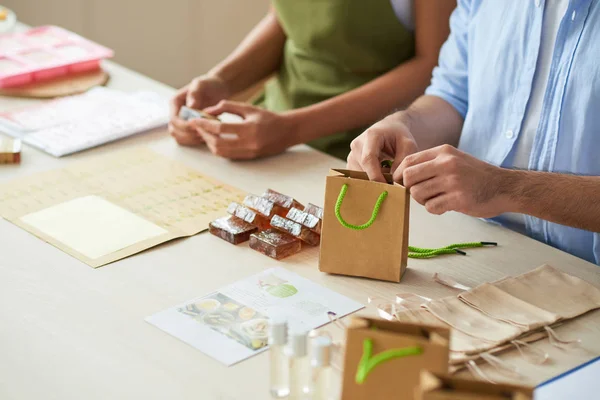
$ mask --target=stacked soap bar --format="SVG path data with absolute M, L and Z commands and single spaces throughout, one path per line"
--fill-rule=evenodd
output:
M 317 234 L 320 235 L 321 231 L 321 218 L 318 217 L 305 211 L 300 210 L 296 208 L 293 208 L 287 213 L 286 218 L 299 224 Z M 310 206 L 316 207 L 310 204 L 308 205 Z
M 257 227 L 260 230 L 265 230 L 270 228 L 269 219 L 263 215 L 245 206 L 235 202 L 234 202 L 229 205 L 227 211 L 229 214 Z
M 305 242 L 310 245 L 315 245 L 319 244 L 320 238 L 319 234 L 315 233 L 305 226 L 291 220 L 275 215 L 271 221 L 271 225 L 276 229 L 289 234 Z
M 7 138 L 0 136 L 0 164 L 15 164 L 20 163 L 21 157 L 21 140 L 17 139 L 13 139 Z
M 238 244 L 249 240 L 250 235 L 258 231 L 257 227 L 233 216 L 226 216 L 213 221 L 209 225 L 209 232 L 218 237 L 233 244 Z
M 245 197 L 243 204 L 231 203 L 227 210 L 230 215 L 212 222 L 209 229 L 211 233 L 231 243 L 236 244 L 250 240 L 249 246 L 253 249 L 278 260 L 301 251 L 302 242 L 314 246 L 319 244 L 322 214 L 322 208 L 310 204 L 306 207 L 290 196 L 268 189 L 262 196 L 258 196 L 250 194 Z
M 252 234 L 250 237 L 250 241 L 249 246 L 253 249 L 277 260 L 279 260 L 297 253 L 301 250 L 301 241 L 297 238 L 275 229 L 270 229 L 262 232 Z

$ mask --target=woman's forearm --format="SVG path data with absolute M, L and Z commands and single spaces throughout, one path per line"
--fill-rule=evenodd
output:
M 264 17 L 229 56 L 210 71 L 209 75 L 217 76 L 226 82 L 231 93 L 236 93 L 246 89 L 277 70 L 281 62 L 286 36 L 277 18 L 275 11 L 271 9 L 268 14 Z
M 288 112 L 290 118 L 296 121 L 297 128 L 298 143 L 302 143 L 335 133 L 367 126 L 382 118 L 397 108 L 403 108 L 407 106 L 424 91 L 430 80 L 431 71 L 435 64 L 434 60 L 414 58 L 391 71 L 356 89 L 322 102 L 306 107 Z

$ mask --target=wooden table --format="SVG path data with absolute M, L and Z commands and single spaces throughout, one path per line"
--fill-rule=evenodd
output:
M 268 268 L 280 265 L 365 304 L 368 295 L 393 297 L 396 292 L 413 292 L 434 298 L 450 295 L 455 291 L 432 282 L 433 272 L 441 272 L 469 286 L 525 272 L 545 262 L 600 286 L 600 270 L 597 266 L 498 226 L 455 213 L 432 216 L 414 202 L 411 211 L 410 243 L 416 246 L 439 246 L 454 242 L 483 240 L 499 242 L 499 248 L 470 250 L 467 256 L 448 256 L 427 260 L 409 260 L 409 268 L 401 284 L 327 275 L 317 271 L 317 251 L 309 251 L 278 263 L 241 245 L 236 247 L 207 234 L 174 241 L 95 270 L 4 220 L 0 220 L 0 399 L 228 399 L 268 399 L 268 356 L 264 353 L 230 368 L 225 367 L 202 353 L 144 322 L 144 317 Z M 268 187 L 293 195 L 302 201 L 322 204 L 325 179 L 330 167 L 342 167 L 345 163 L 300 145 L 279 156 L 252 162 L 232 162 L 214 157 L 207 150 L 179 147 L 162 129 L 65 158 L 57 159 L 26 146 L 23 152 L 21 166 L 0 166 L 0 183 L 39 171 L 61 167 L 89 156 L 134 146 L 144 145 L 248 192 L 259 193 Z M 600 310 L 588 314 L 557 329 L 565 337 L 583 339 L 583 347 L 567 352 L 553 348 L 546 340 L 535 344 L 551 353 L 552 362 L 542 367 L 523 363 L 514 351 L 503 358 L 518 365 L 527 378 L 524 383 L 537 384 L 600 354 Z M 166 96 L 173 94 L 172 89 L 112 63 L 106 63 L 112 78 L 108 87 L 129 91 L 140 89 L 154 90 Z M 5 110 L 34 102 L 0 97 L 0 109 Z M 336 327 L 327 327 L 337 338 L 342 336 Z M 374 309 L 368 307 L 359 314 L 375 315 Z

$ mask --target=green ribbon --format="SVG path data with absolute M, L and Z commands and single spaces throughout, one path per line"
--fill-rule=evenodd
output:
M 467 243 L 461 243 L 453 244 L 440 248 L 421 248 L 412 246 L 408 246 L 408 257 L 412 258 L 421 259 L 431 258 L 439 255 L 450 254 L 454 254 L 467 255 L 460 249 L 475 248 L 486 246 L 497 246 L 496 242 L 469 242 Z M 374 206 L 371 217 L 366 223 L 359 225 L 354 225 L 347 222 L 341 215 L 341 207 L 348 190 L 348 184 L 343 184 L 342 186 L 335 205 L 335 214 L 341 225 L 347 228 L 355 230 L 363 230 L 368 228 L 375 222 L 383 202 L 388 196 L 387 190 L 380 194 Z
M 373 343 L 372 339 L 365 339 L 363 343 L 363 354 L 359 363 L 355 379 L 357 384 L 360 384 L 364 383 L 370 373 L 381 364 L 391 360 L 416 355 L 420 355 L 423 351 L 421 347 L 414 346 L 398 349 L 392 349 L 384 351 L 374 356 L 372 355 L 373 351 Z
M 372 212 L 371 218 L 365 223 L 361 225 L 354 225 L 349 223 L 345 221 L 341 214 L 341 207 L 346 194 L 348 189 L 348 184 L 343 184 L 335 206 L 335 214 L 340 224 L 347 228 L 355 230 L 361 230 L 365 229 L 369 227 L 374 223 L 383 202 L 389 193 L 385 190 L 378 198 Z

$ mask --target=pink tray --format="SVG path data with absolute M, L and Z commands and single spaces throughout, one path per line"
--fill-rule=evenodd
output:
M 113 57 L 113 51 L 90 41 L 74 33 L 55 26 L 43 26 L 28 30 L 24 32 L 0 35 L 0 88 L 19 86 L 27 84 L 51 79 L 75 73 L 99 69 L 101 59 Z

